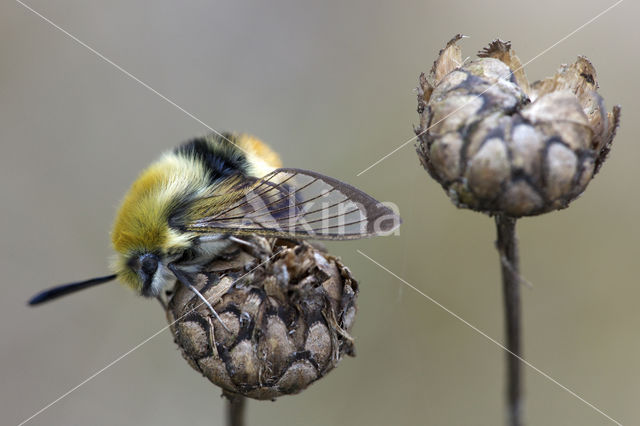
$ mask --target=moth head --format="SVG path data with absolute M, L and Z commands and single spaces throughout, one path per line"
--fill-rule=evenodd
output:
M 149 297 L 157 296 L 172 277 L 166 266 L 192 244 L 193 236 L 170 226 L 169 219 L 175 207 L 184 203 L 186 195 L 193 192 L 192 186 L 197 186 L 203 174 L 201 168 L 193 167 L 186 161 L 174 155 L 165 155 L 159 161 L 143 171 L 124 197 L 115 219 L 111 234 L 112 245 L 116 255 L 111 268 L 120 281 L 130 287 L 139 294 Z
M 130 287 L 139 294 L 146 297 L 153 297 L 158 296 L 165 286 L 167 282 L 167 273 L 165 256 L 158 252 L 138 251 L 125 256 L 119 254 L 117 260 L 116 274 L 119 280 Z

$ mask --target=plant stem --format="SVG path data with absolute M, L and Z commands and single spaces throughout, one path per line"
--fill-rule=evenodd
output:
M 496 244 L 500 258 L 503 288 L 505 321 L 506 347 L 510 352 L 506 352 L 506 363 L 507 367 L 506 384 L 507 409 L 508 425 L 513 426 L 520 426 L 524 425 L 523 418 L 522 373 L 522 365 L 519 359 L 521 355 L 521 312 L 520 289 L 519 259 L 515 228 L 517 219 L 501 215 L 496 215 L 495 219 L 497 230 L 497 240 Z
M 223 392 L 223 394 L 226 398 L 228 402 L 227 405 L 227 426 L 244 426 L 245 422 L 244 422 L 246 402 L 246 398 L 241 395 Z

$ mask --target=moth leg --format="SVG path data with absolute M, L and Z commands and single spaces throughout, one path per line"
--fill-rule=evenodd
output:
M 189 283 L 186 283 L 187 287 L 199 297 L 215 317 L 220 323 L 225 330 L 230 333 L 232 333 L 231 332 L 224 323 L 218 314 L 210 303 L 194 286 Z
M 251 255 L 262 261 L 266 261 L 273 253 L 273 248 L 272 241 L 260 243 L 267 240 L 252 240 L 254 239 L 246 240 L 229 234 L 228 239 L 240 246 L 248 247 Z
M 214 316 L 220 323 L 225 330 L 230 333 L 231 332 L 227 327 L 213 307 L 207 299 L 200 293 L 196 287 L 191 284 L 189 276 L 173 264 L 169 264 L 168 267 L 174 274 L 180 283 L 184 285 L 197 296 L 198 296 L 207 307 Z
M 252 242 L 231 235 L 227 238 L 231 241 L 239 245 L 244 246 L 249 248 L 249 252 L 254 256 L 262 260 L 266 260 L 266 256 L 270 251 L 270 247 L 262 247 Z
M 231 234 L 228 238 L 229 240 L 239 244 L 243 245 L 256 249 L 256 246 L 252 243 L 242 239 L 236 237 L 232 235 Z

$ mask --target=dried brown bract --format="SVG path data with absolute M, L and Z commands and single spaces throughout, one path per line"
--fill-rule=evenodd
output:
M 192 367 L 228 393 L 238 394 L 257 399 L 273 399 L 281 395 L 298 393 L 333 369 L 344 355 L 354 355 L 353 341 L 349 334 L 355 318 L 358 287 L 349 270 L 336 258 L 304 242 L 271 241 L 261 237 L 250 238 L 251 247 L 238 248 L 223 259 L 215 261 L 206 268 L 206 273 L 198 275 L 197 287 L 210 302 L 220 316 L 228 331 L 222 325 L 191 291 L 177 284 L 167 306 L 167 317 L 171 325 L 171 330 L 182 354 Z
M 562 66 L 554 76 L 530 84 L 519 61 L 509 42 L 495 40 L 478 54 L 478 59 L 464 62 L 456 42 L 463 37 L 459 35 L 451 40 L 438 56 L 429 75 L 422 74 L 419 80 L 418 109 L 421 123 L 415 130 L 419 138 L 417 150 L 422 164 L 432 177 L 440 183 L 457 206 L 494 214 L 500 213 L 515 217 L 540 214 L 565 207 L 583 192 L 606 158 L 619 123 L 620 107 L 616 105 L 611 113 L 605 110 L 603 99 L 596 92 L 598 87 L 594 66 L 583 56 L 574 63 Z

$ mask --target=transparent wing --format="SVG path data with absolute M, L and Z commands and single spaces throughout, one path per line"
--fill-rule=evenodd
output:
M 268 236 L 344 240 L 368 237 L 393 232 L 400 224 L 400 218 L 391 209 L 354 187 L 318 173 L 296 169 L 278 169 L 260 179 L 239 181 L 221 191 L 220 195 L 204 198 L 195 202 L 189 214 L 185 229 L 192 232 L 209 234 L 214 233 L 241 234 L 255 233 Z

